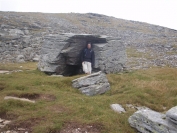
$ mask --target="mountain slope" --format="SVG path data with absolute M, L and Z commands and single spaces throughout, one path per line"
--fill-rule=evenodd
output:
M 42 13 L 28 13 L 6 12 L 0 12 L 0 23 L 1 27 L 0 32 L 0 38 L 1 50 L 1 56 L 0 61 L 6 60 L 7 61 L 14 61 L 18 55 L 23 54 L 25 55 L 25 60 L 30 60 L 34 57 L 39 55 L 40 45 L 41 47 L 43 36 L 46 34 L 66 33 L 70 32 L 75 33 L 79 33 L 100 34 L 117 37 L 121 37 L 123 42 L 127 47 L 127 52 L 128 56 L 127 67 L 136 69 L 139 68 L 145 68 L 153 66 L 164 66 L 168 65 L 173 67 L 177 67 L 177 55 L 177 31 L 163 27 L 152 25 L 145 23 L 138 22 L 125 20 L 107 16 L 98 14 L 89 13 L 85 14 L 71 13 L 46 14 Z M 32 47 L 33 55 L 29 56 L 24 48 L 29 48 L 27 47 Z M 32 46 L 33 44 L 37 44 L 37 49 Z M 14 55 L 13 58 L 11 57 L 12 53 Z M 8 49 L 11 48 L 11 50 Z

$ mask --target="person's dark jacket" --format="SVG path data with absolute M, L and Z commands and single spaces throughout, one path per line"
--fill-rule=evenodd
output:
M 95 55 L 93 50 L 91 49 L 86 48 L 82 51 L 81 56 L 81 62 L 82 62 L 86 61 L 91 63 L 93 68 L 95 64 Z

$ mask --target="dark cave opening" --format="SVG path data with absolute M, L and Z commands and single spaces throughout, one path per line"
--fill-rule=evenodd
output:
M 80 65 L 67 65 L 65 69 L 65 72 L 62 74 L 65 76 L 72 76 L 76 75 L 81 74 L 83 73 L 82 68 L 82 66 Z

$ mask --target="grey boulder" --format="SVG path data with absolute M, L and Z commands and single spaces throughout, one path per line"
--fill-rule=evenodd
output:
M 166 112 L 166 114 L 167 118 L 176 124 L 177 124 L 177 106 L 176 106 L 172 108 Z
M 79 78 L 76 79 L 72 81 L 72 85 L 74 88 L 78 88 L 82 93 L 88 96 L 91 96 L 105 93 L 107 91 L 110 89 L 110 85 L 107 79 L 105 74 L 100 71 L 100 72 L 95 73 Z
M 82 51 L 86 46 L 86 42 L 91 41 L 93 44 L 93 49 L 95 53 L 95 64 L 94 69 L 102 71 L 106 73 L 114 73 L 122 71 L 126 62 L 126 53 L 124 44 L 122 43 L 120 38 L 113 38 L 106 36 L 101 35 L 85 34 L 78 34 L 66 33 L 64 34 L 52 34 L 44 36 L 44 39 L 42 47 L 40 53 L 40 57 L 38 65 L 38 69 L 41 71 L 48 73 L 54 73 L 64 75 L 72 75 L 71 72 L 77 73 L 78 69 L 82 67 L 81 66 L 80 55 Z
M 171 120 L 166 119 L 166 115 L 149 109 L 143 109 L 136 112 L 131 116 L 130 116 L 128 120 L 131 126 L 137 129 L 139 132 L 144 133 L 177 133 L 177 125 L 170 121 Z

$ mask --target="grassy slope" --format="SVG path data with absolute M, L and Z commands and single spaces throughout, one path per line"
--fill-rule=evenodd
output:
M 146 106 L 157 111 L 163 112 L 176 105 L 177 103 L 177 69 L 171 68 L 154 68 L 146 70 L 140 70 L 132 72 L 120 74 L 108 74 L 107 76 L 111 85 L 111 90 L 103 95 L 91 97 L 86 96 L 80 93 L 77 89 L 73 89 L 71 85 L 72 80 L 80 76 L 58 78 L 56 77 L 50 77 L 36 70 L 36 63 L 27 63 L 23 64 L 7 64 L 9 65 L 0 64 L 0 69 L 7 69 L 9 70 L 18 69 L 21 65 L 24 72 L 0 75 L 0 116 L 6 114 L 6 116 L 16 116 L 14 120 L 16 124 L 20 123 L 31 122 L 32 119 L 34 124 L 33 129 L 33 133 L 46 132 L 55 132 L 61 130 L 65 122 L 75 122 L 87 124 L 97 124 L 102 125 L 102 132 L 105 133 L 132 133 L 136 131 L 130 127 L 127 120 L 129 116 L 133 114 L 134 110 L 125 107 L 125 104 L 131 104 L 143 106 Z M 20 97 L 27 96 L 31 97 L 39 95 L 37 94 L 55 96 L 56 100 L 48 100 L 44 98 L 38 98 L 36 104 L 32 104 L 23 102 L 10 100 L 4 101 L 3 98 L 7 95 L 15 95 Z M 110 104 L 114 103 L 118 103 L 123 105 L 127 111 L 125 114 L 120 114 L 113 112 L 110 108 Z M 26 69 L 30 69 L 32 71 L 27 71 Z

